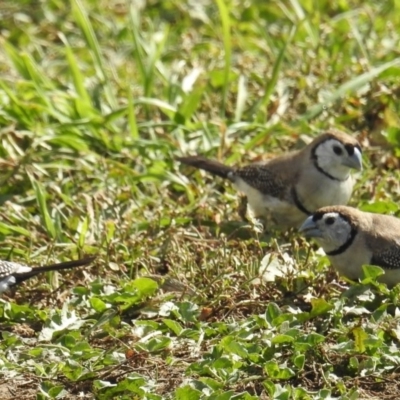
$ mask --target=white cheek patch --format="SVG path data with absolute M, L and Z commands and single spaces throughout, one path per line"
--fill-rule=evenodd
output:
M 340 160 L 341 156 L 336 154 L 333 149 L 335 145 L 342 150 L 342 154 L 345 154 L 346 150 L 342 144 L 336 140 L 330 139 L 318 145 L 316 149 L 315 154 L 317 155 L 318 159 L 320 165 L 327 164 L 338 163 L 337 160 Z
M 350 168 L 342 164 L 343 157 L 346 157 L 347 151 L 344 147 L 342 143 L 334 139 L 329 139 L 324 142 L 320 143 L 315 150 L 316 162 L 317 166 L 323 171 L 334 179 L 341 181 L 347 180 L 350 175 Z M 339 147 L 342 151 L 342 155 L 335 154 L 333 147 L 335 146 Z
M 323 233 L 323 237 L 321 241 L 323 244 L 324 249 L 330 251 L 339 248 L 345 244 L 351 238 L 352 232 L 352 228 L 350 224 L 347 220 L 343 218 L 337 213 L 327 213 L 321 221 L 320 224 L 320 228 Z M 334 224 L 327 224 L 326 222 L 329 218 L 334 218 Z

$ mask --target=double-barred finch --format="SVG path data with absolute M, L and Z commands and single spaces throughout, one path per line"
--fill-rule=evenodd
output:
M 26 265 L 7 261 L 0 260 L 0 293 L 3 293 L 11 287 L 19 284 L 26 280 L 44 272 L 53 271 L 57 271 L 65 269 L 69 269 L 88 265 L 97 257 L 87 257 L 82 259 L 71 261 L 48 265 L 35 268 L 32 268 Z
M 330 130 L 317 137 L 308 145 L 301 150 L 277 157 L 271 160 L 242 167 L 234 168 L 200 156 L 178 157 L 180 162 L 205 170 L 213 174 L 230 180 L 236 189 L 242 192 L 247 196 L 249 205 L 255 217 L 271 220 L 279 228 L 298 227 L 306 216 L 324 206 L 338 204 L 347 204 L 351 196 L 355 179 L 350 173 L 352 169 L 362 170 L 362 155 L 361 148 L 357 140 L 339 130 Z
M 353 280 L 359 279 L 362 275 L 362 265 L 374 265 L 380 267 L 386 272 L 377 279 L 389 286 L 393 286 L 400 282 L 400 219 L 391 216 L 364 212 L 354 208 L 345 206 L 333 206 L 322 208 L 306 219 L 300 229 L 305 237 L 312 238 L 324 249 L 333 267 L 337 269 L 339 273 Z

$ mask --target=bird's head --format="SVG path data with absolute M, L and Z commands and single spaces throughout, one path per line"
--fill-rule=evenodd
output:
M 336 206 L 334 207 L 325 207 L 318 210 L 312 215 L 307 218 L 298 230 L 306 237 L 309 238 L 314 238 L 317 243 L 321 246 L 328 255 L 333 252 L 336 252 L 351 241 L 352 241 L 356 232 L 356 227 L 353 220 L 344 212 L 341 211 L 342 208 L 344 211 L 353 210 L 348 207 L 342 206 L 343 207 Z
M 317 142 L 313 148 L 312 153 L 312 157 L 317 167 L 324 172 L 335 179 L 341 180 L 345 180 L 348 178 L 351 169 L 362 170 L 362 152 L 359 143 L 353 138 L 346 134 L 337 131 L 333 131 L 325 134 L 318 138 Z

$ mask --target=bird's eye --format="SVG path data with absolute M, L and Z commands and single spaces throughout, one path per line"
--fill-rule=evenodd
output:
M 335 146 L 334 145 L 333 150 L 336 155 L 342 155 L 343 151 L 342 150 L 339 146 Z
M 325 221 L 325 222 L 327 225 L 331 225 L 334 224 L 335 220 L 333 217 L 328 217 Z
M 352 156 L 354 154 L 355 150 L 354 146 L 349 144 L 346 144 L 345 147 L 349 156 Z M 361 154 L 361 149 L 358 149 L 360 152 Z

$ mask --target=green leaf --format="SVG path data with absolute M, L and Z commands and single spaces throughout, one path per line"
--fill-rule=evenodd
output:
M 223 383 L 220 382 L 212 378 L 208 377 L 201 377 L 200 376 L 199 381 L 206 385 L 210 388 L 216 391 L 223 388 Z
M 33 309 L 27 305 L 21 305 L 14 303 L 9 303 L 7 307 L 5 308 L 4 313 L 4 317 L 11 320 L 15 322 L 17 321 L 24 322 L 27 320 L 31 320 L 36 317 Z
M 147 382 L 144 378 L 133 373 L 131 376 L 125 379 L 121 380 L 116 384 L 110 384 L 109 382 L 96 380 L 93 384 L 96 389 L 101 390 L 101 395 L 100 399 L 103 400 L 121 397 L 123 394 L 123 398 L 144 398 L 145 392 L 144 388 Z
M 294 341 L 295 340 L 292 336 L 281 334 L 279 335 L 277 335 L 272 338 L 272 343 L 276 344 L 289 343 Z
M 300 370 L 302 370 L 304 368 L 305 360 L 305 356 L 304 354 L 300 354 L 296 356 L 295 356 L 293 360 L 294 365 Z
M 158 287 L 158 286 L 157 282 L 149 278 L 140 277 L 142 278 L 140 278 L 135 279 L 132 283 L 132 287 L 137 289 L 142 297 L 144 298 L 152 295 L 157 291 Z
M 69 348 L 69 349 L 74 347 L 77 343 L 77 341 L 82 339 L 80 333 L 81 332 L 74 331 L 76 332 L 71 331 L 70 332 L 62 337 L 60 342 L 64 347 Z
M 294 371 L 293 371 L 287 367 L 280 365 L 276 362 L 276 361 L 272 360 L 266 363 L 264 367 L 265 372 L 273 379 L 286 380 L 290 379 L 291 378 L 295 375 Z
M 361 204 L 359 208 L 361 210 L 367 212 L 386 214 L 396 213 L 399 209 L 399 205 L 395 202 L 387 201 L 376 201 L 369 203 Z
M 325 336 L 322 335 L 314 332 L 309 333 L 311 334 L 306 335 L 306 342 L 312 345 L 312 346 L 316 346 L 317 344 L 322 343 L 326 340 Z
M 277 304 L 271 302 L 268 306 L 266 312 L 266 318 L 268 322 L 272 325 L 274 325 L 274 320 L 280 316 L 281 315 L 281 311 Z
M 374 283 L 378 280 L 378 277 L 384 274 L 384 270 L 380 267 L 371 265 L 363 265 L 362 268 L 363 272 L 363 276 L 361 280 L 362 285 L 363 284 Z
M 321 389 L 318 393 L 318 398 L 323 399 L 331 399 L 331 390 L 327 389 Z
M 178 400 L 199 400 L 201 397 L 202 393 L 199 391 L 193 388 L 188 385 L 181 387 L 176 390 L 174 398 Z
M 148 351 L 152 353 L 156 353 L 167 349 L 171 344 L 171 339 L 165 336 L 161 336 L 151 339 L 145 346 Z
M 334 306 L 325 300 L 321 298 L 316 298 L 318 299 L 311 299 L 312 309 L 310 313 L 310 317 L 312 318 L 317 316 L 326 314 L 328 312 L 334 308 Z
M 45 395 L 46 398 L 54 399 L 58 397 L 64 389 L 62 385 L 56 385 L 51 382 L 47 381 L 43 381 L 45 382 L 42 382 L 39 388 L 40 388 L 41 393 Z
M 360 364 L 357 358 L 358 357 L 351 357 L 349 360 L 349 366 L 356 371 L 358 371 Z
M 181 325 L 177 322 L 169 319 L 162 319 L 163 322 L 174 334 L 178 336 L 182 333 L 183 329 Z
M 221 340 L 220 345 L 226 352 L 235 354 L 243 358 L 245 358 L 248 356 L 248 352 L 246 348 L 233 337 L 231 336 L 226 336 Z
M 91 307 L 97 312 L 100 313 L 106 310 L 107 310 L 107 305 L 101 299 L 94 297 L 93 297 L 89 299 Z
M 364 353 L 366 349 L 365 344 L 365 340 L 368 339 L 368 336 L 364 329 L 360 327 L 356 327 L 351 331 L 354 337 L 355 343 L 355 347 L 356 351 L 360 353 Z
M 198 317 L 199 311 L 198 306 L 192 303 L 188 302 L 183 302 L 178 304 L 179 312 L 179 314 L 183 321 L 188 322 L 196 322 Z
M 270 398 L 274 398 L 274 396 L 276 389 L 276 385 L 270 380 L 265 380 L 263 383 L 263 385 L 267 391 L 270 397 Z
M 70 380 L 75 382 L 79 380 L 83 375 L 84 371 L 84 369 L 80 363 L 80 362 L 73 360 L 74 359 L 69 359 L 62 369 L 62 373 Z

